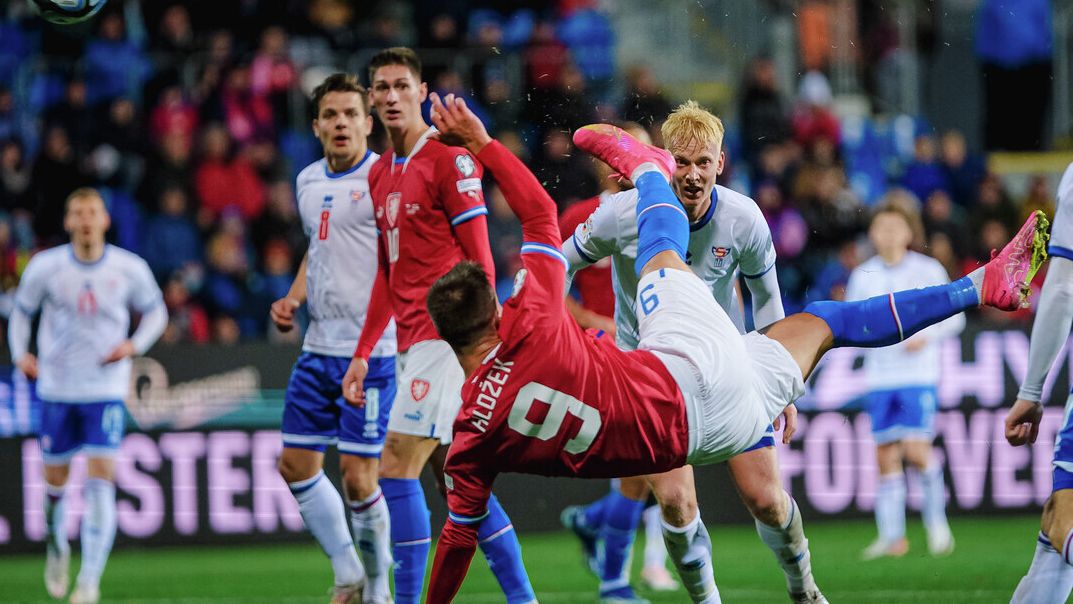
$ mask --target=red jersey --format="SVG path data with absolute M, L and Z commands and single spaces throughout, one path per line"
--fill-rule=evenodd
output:
M 613 318 L 615 308 L 615 298 L 612 286 L 612 271 L 610 256 L 598 260 L 595 264 L 580 270 L 574 275 L 573 282 L 581 297 L 583 307 L 602 316 Z M 602 195 L 576 203 L 565 210 L 559 218 L 560 235 L 563 242 L 572 237 L 578 225 L 586 221 L 599 206 L 602 200 Z
M 562 256 L 554 204 L 528 170 L 502 146 L 493 141 L 478 156 L 498 180 L 510 205 L 522 221 L 523 241 L 520 254 L 524 268 L 516 275 L 513 293 L 503 306 L 499 334 L 502 341 L 462 388 L 463 404 L 454 425 L 454 436 L 445 465 L 449 516 L 437 548 L 428 602 L 448 602 L 461 583 L 476 544 L 477 524 L 484 518 L 492 483 L 499 472 L 519 472 L 553 476 L 616 477 L 663 472 L 684 465 L 688 451 L 688 422 L 680 389 L 661 361 L 646 351 L 622 352 L 607 338 L 595 338 L 582 330 L 569 315 L 563 303 L 567 260 Z
M 487 214 L 481 183 L 483 169 L 465 149 L 447 146 L 427 137 L 434 130 L 430 130 L 417 142 L 407 158 L 396 158 L 394 153 L 385 153 L 371 169 L 369 176 L 370 188 L 380 240 L 381 266 L 385 269 L 390 300 L 397 326 L 398 350 L 405 351 L 415 343 L 439 337 L 426 308 L 426 296 L 431 285 L 460 261 L 468 259 L 481 261 L 487 271 L 491 270 L 491 257 L 485 228 L 482 241 L 473 242 L 471 246 L 482 249 L 477 251 L 465 250 L 467 243 L 456 232 L 464 223 Z

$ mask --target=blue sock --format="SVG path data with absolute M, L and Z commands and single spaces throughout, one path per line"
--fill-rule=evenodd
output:
M 611 492 L 594 502 L 586 506 L 584 514 L 584 524 L 586 528 L 590 529 L 594 532 L 598 531 L 603 525 L 606 517 L 606 512 L 608 504 L 613 498 L 617 491 L 613 490 Z
M 392 552 L 395 562 L 394 576 L 395 582 L 395 603 L 400 604 L 418 604 L 420 601 L 431 538 L 430 516 L 422 486 L 418 479 L 398 479 L 382 478 L 379 482 L 388 506 L 391 523 Z
M 624 496 L 620 493 L 616 492 L 609 495 L 604 526 L 602 533 L 604 548 L 603 566 L 601 575 L 600 596 L 618 595 L 623 590 L 629 590 L 629 574 L 626 566 L 636 530 L 640 522 L 645 505 L 645 501 L 635 501 Z
M 522 560 L 519 540 L 509 518 L 495 496 L 491 495 L 487 505 L 488 515 L 478 527 L 478 543 L 509 604 L 521 604 L 534 601 L 536 598 Z
M 902 341 L 926 327 L 979 304 L 979 297 L 973 284 L 968 276 L 948 284 L 897 292 L 854 302 L 823 301 L 811 303 L 803 311 L 825 320 L 832 331 L 836 347 L 883 347 Z
M 652 171 L 641 174 L 634 183 L 639 193 L 636 210 L 638 223 L 638 245 L 635 263 L 635 270 L 638 275 L 652 257 L 664 251 L 673 250 L 685 261 L 689 237 L 689 224 L 687 215 L 663 174 L 658 171 Z

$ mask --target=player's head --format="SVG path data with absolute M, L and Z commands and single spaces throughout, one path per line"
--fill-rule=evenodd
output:
M 313 131 L 322 144 L 324 155 L 328 157 L 334 168 L 352 166 L 361 159 L 367 148 L 367 138 L 372 129 L 372 120 L 368 105 L 367 92 L 354 75 L 335 72 L 314 89 L 312 97 L 313 118 L 312 125 Z
M 77 189 L 68 196 L 65 203 L 65 210 L 64 227 L 69 234 L 73 243 L 77 245 L 87 245 L 104 242 L 106 233 L 110 227 L 110 217 L 102 197 L 96 189 L 86 187 Z
M 369 67 L 372 103 L 386 128 L 399 130 L 411 127 L 423 121 L 420 107 L 427 97 L 427 84 L 421 81 L 421 63 L 416 53 L 411 49 L 403 47 L 394 47 L 379 51 L 370 61 Z
M 471 346 L 480 342 L 489 334 L 494 334 L 498 324 L 498 306 L 496 296 L 482 267 L 474 262 L 464 261 L 457 264 L 447 273 L 436 281 L 429 290 L 427 297 L 427 305 L 432 320 L 441 338 L 449 344 L 459 356 L 464 355 Z
M 718 176 L 723 170 L 725 158 L 722 148 L 724 127 L 720 119 L 691 99 L 675 109 L 662 125 L 661 130 L 665 146 L 674 156 L 677 166 L 673 184 L 679 199 L 687 210 L 692 210 L 705 204 L 710 197 Z
M 897 259 L 922 236 L 923 228 L 920 216 L 913 199 L 906 199 L 898 195 L 891 194 L 874 211 L 869 230 L 869 237 L 878 254 L 882 257 Z

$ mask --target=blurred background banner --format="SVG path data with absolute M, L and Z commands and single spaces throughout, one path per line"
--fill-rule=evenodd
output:
M 213 544 L 305 539 L 295 502 L 275 468 L 281 447 L 278 429 L 283 393 L 298 347 L 261 343 L 230 347 L 181 345 L 157 347 L 136 362 L 130 399 L 128 432 L 118 458 L 119 539 L 151 544 Z M 1046 410 L 1037 444 L 1026 448 L 1009 448 L 1003 436 L 1004 405 L 1013 398 L 1026 366 L 1028 335 L 1025 329 L 991 325 L 980 319 L 971 321 L 961 337 L 944 343 L 935 451 L 945 470 L 950 510 L 951 515 L 1022 513 L 1038 510 L 1050 492 L 1054 435 L 1060 426 L 1073 359 L 1063 350 L 1045 392 Z M 873 509 L 877 474 L 869 417 L 862 411 L 864 386 L 859 351 L 845 348 L 828 355 L 811 381 L 810 393 L 802 401 L 797 435 L 789 446 L 778 445 L 783 482 L 809 518 L 867 518 Z M 0 545 L 7 551 L 37 551 L 43 538 L 41 452 L 34 434 L 39 413 L 32 386 L 6 368 L 0 387 L 0 471 L 11 488 L 0 489 Z M 558 530 L 561 507 L 595 498 L 607 490 L 605 482 L 510 475 L 497 482 L 497 493 L 505 504 L 522 511 L 513 520 L 521 531 Z M 711 523 L 749 521 L 723 465 L 696 469 L 702 515 Z M 74 459 L 69 513 L 80 516 L 84 460 Z M 446 513 L 441 499 L 430 497 L 436 526 Z M 324 469 L 338 481 L 336 457 L 330 450 Z M 921 496 L 910 479 L 909 506 L 919 508 Z M 426 488 L 432 493 L 437 489 L 426 471 Z

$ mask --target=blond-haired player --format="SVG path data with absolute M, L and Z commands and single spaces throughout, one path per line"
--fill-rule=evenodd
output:
M 742 334 L 746 328 L 734 286 L 741 275 L 752 297 L 753 323 L 758 330 L 785 317 L 774 267 L 776 256 L 769 228 L 753 199 L 715 183 L 726 162 L 722 147 L 724 128 L 721 120 L 692 100 L 673 111 L 661 128 L 664 142 L 677 164 L 671 185 L 691 224 L 686 260 Z M 593 538 L 592 520 L 602 511 L 604 525 L 601 567 L 601 597 L 608 601 L 639 601 L 629 587 L 625 563 L 650 480 L 662 510 L 664 534 L 672 558 L 678 566 L 689 552 L 679 546 L 684 526 L 696 526 L 696 498 L 692 468 L 687 466 L 657 477 L 637 477 L 622 479 L 619 494 L 602 501 L 603 510 L 565 509 L 563 521 L 585 540 Z M 825 602 L 812 576 L 809 551 L 797 505 L 781 486 L 772 429 L 758 443 L 728 461 L 731 475 L 756 524 L 761 539 L 770 547 L 785 574 L 792 601 Z M 636 349 L 639 341 L 636 303 L 639 278 L 633 268 L 637 254 L 637 190 L 611 195 L 562 247 L 573 271 L 610 256 L 615 277 L 617 345 L 624 350 Z M 796 409 L 787 407 L 783 440 L 788 443 L 796 424 Z M 698 561 L 710 566 L 710 559 Z

